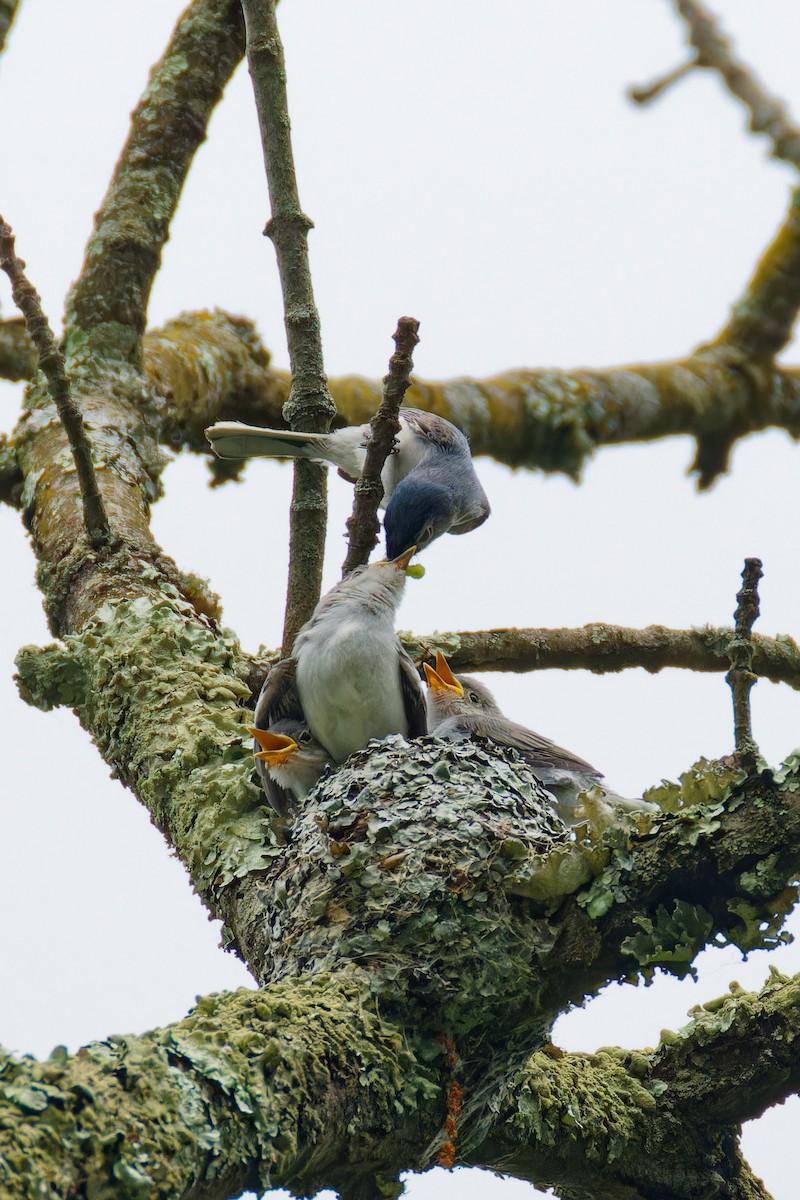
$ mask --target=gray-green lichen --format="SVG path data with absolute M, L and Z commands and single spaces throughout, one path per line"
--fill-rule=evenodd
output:
M 315 1171 L 334 1177 L 343 1146 L 345 1161 L 354 1166 L 382 1157 L 392 1164 L 391 1135 L 405 1124 L 415 1130 L 427 1105 L 440 1094 L 435 1070 L 419 1061 L 402 1033 L 362 1003 L 362 994 L 344 978 L 319 984 L 280 985 L 260 992 L 242 991 L 204 998 L 181 1023 L 139 1037 L 119 1036 L 89 1045 L 74 1056 L 59 1046 L 44 1063 L 0 1053 L 0 1191 L 11 1200 L 33 1200 L 52 1195 L 84 1195 L 98 1200 L 171 1200 L 199 1184 L 215 1194 L 237 1194 L 245 1185 L 259 1190 L 302 1181 L 302 1194 L 312 1194 Z
M 549 918 L 564 896 L 585 883 L 591 872 L 595 851 L 584 851 L 557 816 L 547 794 L 518 755 L 484 742 L 451 743 L 432 738 L 410 743 L 394 737 L 358 753 L 317 785 L 292 829 L 291 852 L 274 864 L 271 889 L 261 917 L 266 926 L 263 980 L 295 975 L 313 978 L 334 969 L 345 959 L 357 964 L 382 1007 L 407 1004 L 424 1009 L 426 1022 L 460 1036 L 476 1028 L 505 1028 L 529 1019 L 532 1038 L 537 1030 L 536 992 L 540 982 L 537 958 L 551 947 L 556 933 Z
M 252 715 L 242 706 L 250 700 L 250 691 L 238 674 L 238 644 L 232 633 L 201 619 L 175 588 L 165 584 L 163 599 L 139 598 L 103 604 L 81 634 L 65 638 L 63 647 L 24 648 L 17 661 L 22 694 L 41 708 L 64 702 L 74 706 L 97 743 L 101 753 L 125 783 L 132 787 L 180 853 L 198 890 L 206 895 L 263 866 L 278 850 L 260 789 L 251 781 L 253 764 L 247 727 Z

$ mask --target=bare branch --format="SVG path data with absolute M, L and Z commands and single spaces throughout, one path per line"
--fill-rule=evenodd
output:
M 377 412 L 371 422 L 371 431 L 364 465 L 360 478 L 356 481 L 353 513 L 346 523 L 349 536 L 348 552 L 342 570 L 343 576 L 368 561 L 370 553 L 377 543 L 380 529 L 377 512 L 384 493 L 381 474 L 400 427 L 398 414 L 410 382 L 410 373 L 413 367 L 412 353 L 419 340 L 418 336 L 419 322 L 412 317 L 400 317 L 393 338 L 397 350 L 390 360 L 388 373 L 384 378 L 383 396 Z
M 691 670 L 702 673 L 725 673 L 730 667 L 730 646 L 736 635 L 734 629 L 711 627 L 682 631 L 654 625 L 640 630 L 605 624 L 592 624 L 577 629 L 503 628 L 477 632 L 457 631 L 418 635 L 402 632 L 399 639 L 417 664 L 434 659 L 437 649 L 445 653 L 453 669 L 459 673 L 494 672 L 525 673 L 542 670 L 588 670 L 597 674 L 613 673 L 639 667 L 653 674 L 667 668 Z M 773 638 L 754 634 L 751 644 L 753 654 L 751 668 L 755 675 L 800 691 L 800 648 L 786 635 Z M 250 693 L 257 695 L 270 667 L 281 657 L 278 650 L 252 657 L 243 654 Z
M 111 538 L 111 531 L 94 470 L 90 446 L 80 410 L 72 396 L 63 358 L 58 348 L 41 305 L 40 297 L 24 273 L 24 262 L 16 256 L 13 233 L 9 225 L 0 216 L 0 267 L 7 275 L 11 283 L 13 299 L 23 314 L 28 332 L 37 352 L 40 367 L 47 378 L 49 390 L 68 438 L 80 486 L 85 528 L 90 545 L 94 548 L 107 544 Z
M 788 342 L 800 303 L 800 193 L 796 193 L 783 225 L 760 261 L 744 295 L 734 306 L 731 318 L 716 339 L 717 343 L 733 345 L 753 357 L 772 357 Z M 690 41 L 697 54 L 693 65 L 717 71 L 732 94 L 744 104 L 749 113 L 749 129 L 770 139 L 772 156 L 800 169 L 800 130 L 791 121 L 782 102 L 768 92 L 750 69 L 737 58 L 728 39 L 721 33 L 713 16 L 697 0 L 675 0 L 676 7 L 687 24 Z
M 771 156 L 800 168 L 800 130 L 791 121 L 782 102 L 770 94 L 750 69 L 736 57 L 730 41 L 720 31 L 717 21 L 706 8 L 695 0 L 675 0 L 677 8 L 687 24 L 690 41 L 696 52 L 695 65 L 716 71 L 722 78 L 730 92 L 745 105 L 749 113 L 749 128 L 751 132 L 766 135 L 772 143 Z
M 247 32 L 247 51 L 260 125 L 272 215 L 265 230 L 275 246 L 283 295 L 286 329 L 292 375 L 292 390 L 282 413 L 292 429 L 313 432 L 326 432 L 336 411 L 324 372 L 319 316 L 315 303 L 308 258 L 307 235 L 312 223 L 300 208 L 291 143 L 283 49 L 276 21 L 274 0 L 241 0 Z M 291 509 L 290 558 L 283 642 L 284 654 L 289 654 L 296 634 L 314 609 L 320 595 L 327 519 L 326 468 L 302 460 L 294 465 L 294 486 Z
M 736 751 L 747 766 L 754 766 L 758 756 L 758 748 L 752 733 L 750 702 L 750 692 L 758 677 L 753 671 L 754 650 L 752 638 L 752 627 L 760 612 L 758 589 L 758 582 L 763 576 L 761 559 L 747 558 L 742 573 L 742 587 L 737 596 L 737 607 L 734 615 L 735 623 L 735 633 L 729 644 L 731 670 L 725 675 L 732 692 Z
M 65 329 L 66 354 L 86 347 L 106 360 L 113 358 L 141 366 L 141 344 L 150 292 L 177 203 L 196 151 L 205 138 L 208 121 L 244 51 L 243 25 L 237 0 L 194 0 L 180 17 L 164 55 L 154 69 L 142 99 L 133 114 L 130 132 L 94 225 L 81 274 L 68 299 Z
M 689 73 L 700 65 L 696 56 L 688 60 L 671 71 L 647 85 L 632 86 L 628 88 L 627 93 L 629 99 L 636 104 L 643 106 L 656 99 L 677 82 L 686 77 Z

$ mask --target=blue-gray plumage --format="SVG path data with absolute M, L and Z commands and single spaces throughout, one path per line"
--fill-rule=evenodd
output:
M 482 524 L 490 514 L 489 502 L 474 470 L 468 440 L 455 426 L 443 418 L 411 407 L 400 411 L 400 431 L 382 472 L 387 559 L 394 559 L 413 545 L 421 549 L 444 533 L 463 534 Z M 362 472 L 371 426 L 347 427 L 324 435 L 254 427 L 234 422 L 216 424 L 204 431 L 216 454 L 223 459 L 256 456 L 311 459 L 335 464 L 343 475 L 354 481 Z

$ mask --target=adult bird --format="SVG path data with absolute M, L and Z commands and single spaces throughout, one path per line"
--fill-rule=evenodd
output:
M 398 733 L 410 739 L 427 733 L 426 706 L 418 674 L 395 634 L 395 614 L 405 587 L 407 566 L 414 552 L 414 546 L 392 561 L 377 562 L 355 570 L 327 592 L 297 636 L 291 656 L 271 669 L 258 700 L 259 718 L 256 723 L 274 732 L 279 721 L 305 722 L 313 737 L 334 763 L 340 763 L 371 740 Z
M 300 720 L 284 719 L 274 722 L 270 728 L 262 728 L 260 722 L 270 720 L 263 708 L 260 696 L 255 713 L 255 727 L 249 730 L 253 736 L 257 772 L 266 797 L 279 816 L 286 817 L 291 815 L 295 806 L 294 801 L 302 801 L 331 762 L 323 747 L 316 741 L 306 723 Z
M 382 470 L 384 521 L 387 559 L 394 559 L 414 544 L 420 550 L 444 533 L 463 534 L 482 524 L 490 514 L 490 506 L 473 466 L 469 444 L 465 436 L 446 419 L 418 409 L 404 407 L 399 414 L 400 430 L 395 445 Z M 205 429 L 206 436 L 219 458 L 244 458 L 257 456 L 306 459 L 331 463 L 352 483 L 361 475 L 371 430 L 369 424 L 343 428 L 328 434 L 322 434 L 266 429 L 235 422 L 222 422 Z
M 428 687 L 427 700 L 429 730 L 433 736 L 460 741 L 474 734 L 515 749 L 523 756 L 533 773 L 554 797 L 559 816 L 570 825 L 580 819 L 578 796 L 598 785 L 605 799 L 629 809 L 652 811 L 657 807 L 639 799 L 625 799 L 605 786 L 602 773 L 588 762 L 545 737 L 511 720 L 504 715 L 490 690 L 475 678 L 454 675 L 444 655 L 437 651 L 435 669 L 424 663 Z

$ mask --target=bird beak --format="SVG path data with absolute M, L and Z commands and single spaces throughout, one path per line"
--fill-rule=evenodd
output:
M 452 672 L 444 655 L 441 651 L 436 651 L 436 671 L 444 683 L 458 690 L 459 694 L 463 695 L 464 689 Z
M 392 559 L 393 564 L 400 570 L 405 571 L 410 561 L 417 549 L 417 546 L 415 545 L 393 560 Z
M 297 743 L 291 738 L 283 735 L 276 735 L 261 729 L 251 728 L 249 731 L 262 748 L 260 752 L 255 752 L 255 757 L 264 761 L 269 765 L 278 765 L 286 762 L 299 747 Z
M 435 692 L 450 692 L 460 697 L 464 696 L 464 689 L 455 677 L 454 677 L 445 663 L 447 674 L 452 683 L 447 681 L 435 670 L 426 663 L 424 663 L 423 668 L 425 672 L 427 683 L 430 689 Z M 437 667 L 438 665 L 438 655 L 437 657 Z

